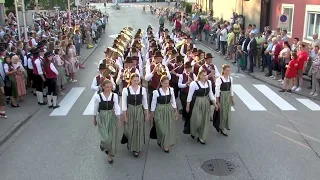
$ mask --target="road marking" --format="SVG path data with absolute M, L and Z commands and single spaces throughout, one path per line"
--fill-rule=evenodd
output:
M 95 99 L 94 99 L 96 92 L 92 97 L 84 112 L 83 111 L 83 115 L 94 115 L 94 103 Z
M 247 106 L 251 111 L 266 111 L 266 110 L 253 96 L 240 85 L 238 84 L 233 84 L 232 90 L 233 88 L 233 90 L 237 95 Z
M 313 111 L 320 111 L 320 106 L 314 102 L 309 99 L 297 98 L 296 98 L 297 100 L 308 108 Z
M 279 133 L 273 131 L 271 132 L 279 136 L 292 142 L 304 147 L 308 149 L 312 149 L 311 148 L 307 146 L 302 143 L 288 137 Z
M 265 85 L 252 85 L 256 88 L 263 94 L 279 108 L 282 110 L 287 111 L 297 110 L 296 108 L 291 105 L 277 94 L 267 86 Z
M 76 101 L 82 93 L 83 92 L 85 88 L 83 87 L 73 87 L 68 93 L 62 100 L 59 104 L 61 106 L 53 111 L 50 115 L 51 116 L 63 116 L 67 115 L 70 110 Z

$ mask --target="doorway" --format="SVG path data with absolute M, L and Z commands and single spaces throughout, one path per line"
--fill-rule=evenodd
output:
M 260 25 L 260 32 L 262 32 L 266 26 L 270 26 L 271 12 L 271 0 L 262 0 L 261 3 L 261 8 Z

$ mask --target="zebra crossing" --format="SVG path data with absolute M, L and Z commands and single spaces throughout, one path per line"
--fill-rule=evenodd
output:
M 235 96 L 241 100 L 236 101 L 236 106 L 231 108 L 231 111 L 236 111 L 238 107 L 245 105 L 249 111 L 253 111 L 258 112 L 269 111 L 264 105 L 266 105 L 268 100 L 281 111 L 296 111 L 300 109 L 298 107 L 304 107 L 311 111 L 320 111 L 320 106 L 318 102 L 317 103 L 307 98 L 282 97 L 266 85 L 262 84 L 255 84 L 251 85 L 255 88 L 245 88 L 239 84 L 233 84 L 233 91 Z M 63 98 L 59 103 L 60 107 L 52 111 L 49 116 L 67 116 L 69 112 L 72 108 L 77 102 L 80 97 L 82 97 L 82 93 L 85 91 L 86 87 L 73 87 Z M 94 94 L 92 91 L 92 96 L 88 104 L 85 103 L 86 109 L 82 112 L 79 113 L 85 116 L 93 115 L 94 109 Z M 294 104 L 297 106 L 296 108 L 288 102 L 286 98 L 291 101 L 291 103 L 298 102 Z M 256 96 L 260 95 L 258 99 L 264 98 L 267 100 L 258 101 Z M 120 105 L 121 108 L 121 99 L 119 99 Z M 296 104 L 301 104 L 304 106 L 299 106 Z

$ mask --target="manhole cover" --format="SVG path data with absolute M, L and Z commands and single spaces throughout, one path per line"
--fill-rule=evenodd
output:
M 221 159 L 210 159 L 212 160 L 205 161 L 201 167 L 206 173 L 217 176 L 227 176 L 231 174 L 235 171 L 236 167 L 234 164 L 228 161 Z

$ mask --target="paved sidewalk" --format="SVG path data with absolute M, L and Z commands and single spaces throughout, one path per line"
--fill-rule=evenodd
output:
M 281 83 L 276 80 L 271 79 L 270 77 L 266 77 L 264 72 L 260 72 L 261 69 L 259 69 L 255 67 L 254 69 L 254 73 L 247 73 L 246 71 L 242 71 L 242 72 L 247 74 L 248 75 L 265 83 L 279 88 L 279 91 L 282 87 Z M 309 96 L 311 89 L 308 88 L 311 87 L 310 78 L 306 76 L 304 76 L 304 81 L 302 89 L 300 92 L 293 92 L 293 93 L 310 98 L 310 99 L 319 100 L 320 102 L 320 95 L 315 97 L 311 96 Z M 213 44 L 202 41 L 198 41 L 198 43 L 210 49 L 218 56 L 223 59 L 224 59 L 220 54 L 215 51 L 215 45 Z M 224 60 L 226 61 L 233 62 L 233 60 Z
M 20 106 L 19 108 L 12 108 L 11 109 L 10 104 L 5 107 L 6 113 L 8 117 L 8 119 L 0 119 L 0 146 L 7 140 L 23 125 L 35 114 L 43 107 L 47 108 L 47 106 L 39 106 L 35 101 L 36 97 L 32 95 L 31 90 L 32 89 L 27 89 L 27 94 L 24 98 L 24 101 L 20 103 L 19 102 Z M 96 48 L 100 46 L 101 38 L 100 38 L 97 44 L 95 44 L 93 48 L 89 49 L 87 49 L 85 44 L 81 49 L 80 54 L 81 55 L 80 59 L 80 63 L 84 64 L 83 63 L 90 59 L 91 54 L 94 52 Z

